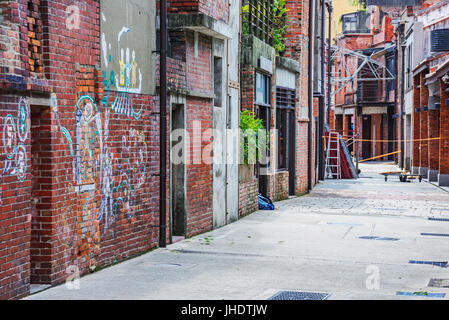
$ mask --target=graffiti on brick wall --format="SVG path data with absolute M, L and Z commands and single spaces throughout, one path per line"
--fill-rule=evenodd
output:
M 142 92 L 142 88 L 143 76 L 136 57 L 136 51 L 129 48 L 122 48 L 122 38 L 128 36 L 132 31 L 129 27 L 123 26 L 119 33 L 113 37 L 117 39 L 117 50 L 115 55 L 113 56 L 112 44 L 106 40 L 107 37 L 105 33 L 102 33 L 101 48 L 104 64 L 109 71 L 103 71 L 104 86 L 107 92 L 104 101 L 108 101 L 111 89 L 115 87 L 118 93 L 110 107 L 115 113 L 139 120 L 142 114 L 143 105 L 141 105 L 137 113 L 133 101 L 133 94 L 138 94 Z M 112 64 L 113 59 L 116 59 L 119 70 L 114 70 Z M 106 16 L 102 14 L 103 21 L 106 21 Z
M 103 146 L 101 130 L 102 128 L 101 115 L 94 101 L 91 97 L 86 95 L 80 98 L 76 106 L 76 128 L 77 146 L 76 153 L 77 165 L 76 169 L 77 183 L 80 184 L 93 184 L 96 177 L 99 177 L 99 170 L 102 159 L 101 159 Z
M 121 143 L 109 140 L 109 125 L 112 108 L 108 108 L 108 101 L 102 100 L 102 106 L 106 112 L 101 113 L 91 97 L 83 95 L 77 103 L 77 148 L 76 152 L 77 166 L 77 181 L 78 185 L 95 184 L 99 178 L 94 190 L 99 189 L 101 196 L 100 206 L 96 215 L 97 221 L 103 221 L 106 230 L 116 221 L 117 217 L 123 215 L 129 219 L 135 218 L 131 208 L 135 198 L 133 192 L 144 184 L 146 177 L 146 165 L 148 161 L 148 151 L 144 133 L 131 128 L 128 136 L 123 136 Z M 110 147 L 119 143 L 121 152 L 114 154 Z
M 28 158 L 26 149 L 24 145 L 30 132 L 31 121 L 30 118 L 30 108 L 27 102 L 24 98 L 20 98 L 17 110 L 17 115 L 8 114 L 4 120 L 3 131 L 3 144 L 6 157 L 1 175 L 1 176 L 10 175 L 16 176 L 21 183 L 25 181 L 28 168 Z

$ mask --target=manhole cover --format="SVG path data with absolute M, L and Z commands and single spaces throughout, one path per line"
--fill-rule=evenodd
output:
M 445 293 L 438 293 L 420 292 L 397 292 L 396 295 L 401 296 L 417 296 L 433 298 L 443 298 L 445 297 Z
M 431 279 L 429 282 L 428 287 L 434 287 L 449 288 L 449 279 Z
M 445 262 L 429 261 L 424 261 L 410 260 L 409 263 L 412 264 L 423 264 L 436 266 L 444 268 L 447 267 L 447 263 L 449 262 Z
M 373 240 L 390 241 L 397 241 L 400 239 L 396 238 L 383 237 L 371 236 L 362 236 L 358 238 L 368 240 Z
M 281 291 L 267 299 L 270 300 L 327 300 L 330 296 L 330 294 L 324 293 L 305 292 L 287 291 Z

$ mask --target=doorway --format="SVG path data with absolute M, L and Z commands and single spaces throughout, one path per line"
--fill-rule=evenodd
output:
M 371 115 L 364 115 L 363 117 L 362 130 L 362 139 L 365 140 L 371 140 Z M 362 144 L 362 157 L 363 159 L 367 159 L 371 157 L 371 142 L 369 141 L 363 141 Z
M 295 196 L 296 194 L 296 154 L 295 149 L 296 151 L 296 119 L 295 112 L 296 111 L 292 110 L 287 113 L 288 115 L 288 146 L 289 144 L 288 153 L 288 159 L 289 181 L 289 196 Z
M 180 134 L 173 134 L 171 144 L 171 160 L 172 183 L 171 190 L 172 204 L 171 208 L 172 224 L 172 235 L 178 237 L 185 237 L 186 231 L 186 216 L 185 199 L 186 195 L 185 178 L 185 162 L 186 154 L 185 141 L 186 137 L 181 134 L 185 130 L 185 109 L 183 104 L 173 104 L 171 117 L 172 121 L 172 132 L 174 133 L 179 132 Z

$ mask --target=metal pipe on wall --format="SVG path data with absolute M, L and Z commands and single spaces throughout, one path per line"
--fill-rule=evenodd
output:
M 330 120 L 331 98 L 331 89 L 332 91 L 331 82 L 332 65 L 331 56 L 332 34 L 332 12 L 333 10 L 332 5 L 332 1 L 328 0 L 326 3 L 328 11 L 328 22 L 329 26 L 328 27 L 329 31 L 328 38 L 329 45 L 328 50 L 328 60 L 327 64 L 328 68 L 328 79 L 327 108 L 327 122 L 330 128 Z
M 401 95 L 400 99 L 401 99 L 399 114 L 400 119 L 399 123 L 400 131 L 400 147 L 401 153 L 399 154 L 400 160 L 399 166 L 403 169 L 405 166 L 404 140 L 404 114 L 405 92 L 405 55 L 406 45 L 404 37 L 404 31 L 405 25 L 402 23 L 400 31 L 401 36 L 400 38 L 402 51 L 401 52 Z
M 312 153 L 313 141 L 313 77 L 313 65 L 314 43 L 314 32 L 315 4 L 315 0 L 309 0 L 309 22 L 308 26 L 309 30 L 308 35 L 309 37 L 308 46 L 308 105 L 309 120 L 308 127 L 308 190 L 312 190 L 312 166 L 314 165 L 312 161 L 313 151 Z
M 167 166 L 167 105 L 167 69 L 166 65 L 167 59 L 167 0 L 160 0 L 160 174 L 160 210 L 159 233 L 159 247 L 166 248 L 167 228 L 166 222 L 167 218 L 167 196 L 166 192 Z
M 318 148 L 319 152 L 319 169 L 318 180 L 324 180 L 325 172 L 325 164 L 324 143 L 324 139 L 325 113 L 325 39 L 325 20 L 326 16 L 325 5 L 325 0 L 321 0 L 321 40 L 320 38 L 321 46 L 321 84 L 319 100 L 319 133 L 318 131 L 319 139 L 318 137 L 319 144 Z

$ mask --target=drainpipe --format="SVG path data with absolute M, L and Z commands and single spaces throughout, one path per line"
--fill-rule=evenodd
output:
M 399 154 L 400 158 L 400 164 L 399 164 L 402 169 L 405 167 L 404 140 L 404 119 L 403 115 L 404 113 L 405 91 L 405 53 L 406 45 L 404 37 L 404 29 L 405 25 L 401 25 L 401 31 L 400 29 L 401 37 L 401 50 L 402 48 L 401 55 L 401 95 L 400 100 L 401 98 L 400 116 L 400 122 L 399 120 L 400 128 L 400 147 L 401 153 Z
M 167 154 L 167 88 L 167 70 L 166 66 L 167 58 L 167 0 L 160 0 L 160 198 L 159 247 L 164 248 L 166 247 L 166 234 L 167 236 L 166 223 L 167 218 L 166 211 L 166 203 L 167 199 L 166 190 L 166 182 L 167 174 L 166 170 Z
M 319 144 L 318 148 L 319 152 L 319 173 L 318 177 L 320 181 L 324 180 L 325 172 L 325 165 L 324 144 L 324 140 L 325 112 L 325 46 L 325 21 L 326 15 L 325 0 L 321 0 L 321 40 L 320 38 L 321 46 L 321 84 L 319 100 L 319 136 L 318 140 Z
M 331 99 L 331 77 L 332 67 L 331 56 L 332 34 L 332 10 L 333 12 L 332 4 L 332 0 L 327 0 L 326 3 L 328 11 L 328 21 L 329 27 L 328 25 L 329 30 L 328 39 L 329 43 L 328 52 L 328 93 L 327 100 L 328 98 L 327 107 L 327 122 L 330 127 L 331 120 L 330 122 Z
M 314 34 L 314 29 L 315 7 L 315 0 L 309 0 L 309 22 L 308 29 L 309 27 L 308 55 L 308 111 L 309 115 L 308 132 L 308 187 L 309 191 L 312 190 L 312 168 L 313 164 L 312 159 L 313 154 L 312 150 L 313 144 L 313 94 L 313 81 L 314 75 L 313 70 L 314 40 L 313 42 Z

